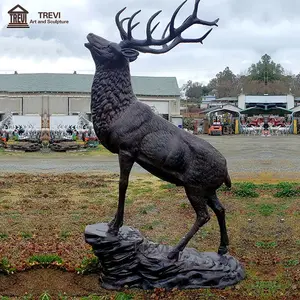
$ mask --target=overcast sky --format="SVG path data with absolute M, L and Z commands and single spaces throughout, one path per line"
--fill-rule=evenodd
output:
M 140 21 L 140 25 L 134 29 L 134 37 L 141 39 L 145 38 L 146 21 L 159 9 L 163 12 L 154 20 L 161 22 L 154 34 L 156 38 L 160 37 L 173 12 L 182 1 L 177 0 L 48 0 L 0 0 L 0 73 L 11 73 L 16 69 L 19 73 L 42 72 L 58 72 L 69 73 L 75 70 L 79 73 L 94 73 L 94 64 L 89 52 L 83 45 L 86 41 L 86 36 L 90 31 L 114 42 L 120 42 L 120 37 L 114 19 L 116 12 L 126 6 L 127 8 L 122 15 L 129 16 L 141 8 L 142 12 L 136 16 L 136 20 Z M 176 76 L 180 86 L 189 79 L 206 83 L 227 66 L 235 73 L 243 72 L 253 63 L 257 62 L 263 54 L 268 53 L 274 61 L 282 64 L 286 69 L 295 73 L 300 73 L 300 0 L 202 0 L 199 5 L 198 17 L 208 21 L 220 18 L 219 27 L 215 27 L 203 44 L 181 44 L 166 54 L 157 55 L 153 54 L 141 54 L 136 61 L 131 64 L 131 75 L 168 76 Z M 18 3 L 29 11 L 28 21 L 38 19 L 38 12 L 42 11 L 61 12 L 61 20 L 68 20 L 69 24 L 56 25 L 36 24 L 30 24 L 30 29 L 6 29 L 9 19 L 8 11 Z M 179 26 L 193 10 L 194 0 L 188 0 L 179 13 L 175 26 Z M 185 33 L 184 37 L 199 37 L 210 28 L 196 24 Z

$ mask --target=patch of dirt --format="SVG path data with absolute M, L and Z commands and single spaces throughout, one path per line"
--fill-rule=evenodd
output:
M 96 274 L 83 275 L 52 269 L 38 269 L 34 270 L 26 271 L 10 275 L 0 275 L 0 296 L 23 296 L 26 294 L 30 294 L 34 296 L 39 296 L 45 292 L 49 293 L 51 295 L 57 295 L 60 293 L 64 293 L 70 296 L 86 296 L 99 293 L 101 289 L 99 282 L 99 276 Z M 101 294 L 103 295 L 103 290 Z

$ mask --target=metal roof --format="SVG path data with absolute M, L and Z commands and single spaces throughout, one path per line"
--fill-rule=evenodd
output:
M 300 112 L 300 106 L 297 106 L 293 108 L 290 110 L 294 113 Z
M 17 92 L 21 93 L 40 92 L 65 92 L 86 93 L 90 93 L 94 74 L 73 74 L 51 73 L 26 73 L 22 74 L 0 74 L 0 92 Z M 176 77 L 161 77 L 139 76 L 131 76 L 133 90 L 136 95 L 143 96 L 181 96 Z
M 287 114 L 291 114 L 292 112 L 293 111 L 280 107 L 275 107 L 267 109 L 255 106 L 256 107 L 251 107 L 244 110 L 240 111 L 241 114 L 252 115 L 263 114 L 267 114 L 278 115 L 283 116 Z
M 202 111 L 200 112 L 202 113 L 208 113 L 217 109 L 216 107 L 211 107 L 206 109 Z
M 285 95 L 266 95 L 250 96 L 250 95 L 245 97 L 245 103 L 283 103 L 287 103 L 287 96 Z
M 223 98 L 218 98 L 211 101 L 238 101 L 238 97 L 221 97 Z
M 202 103 L 208 103 L 215 100 L 217 98 L 213 95 L 205 95 L 207 96 L 203 96 L 202 99 Z
M 241 110 L 241 109 L 238 108 L 238 107 L 231 105 L 226 105 L 221 108 L 217 108 L 208 112 L 208 114 L 209 114 L 221 111 L 225 111 L 233 113 L 237 113 L 239 114 Z

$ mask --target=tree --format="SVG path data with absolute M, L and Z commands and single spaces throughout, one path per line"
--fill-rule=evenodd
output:
M 238 77 L 232 72 L 228 66 L 224 69 L 224 70 L 218 73 L 215 78 L 214 78 L 209 82 L 208 87 L 210 91 L 215 90 L 217 91 L 216 94 L 217 98 L 236 96 L 237 94 L 237 90 L 239 86 L 238 81 Z
M 292 76 L 291 83 L 290 88 L 291 86 L 291 92 L 296 96 L 300 96 L 300 73 L 296 75 L 294 75 Z
M 217 74 L 216 77 L 218 81 L 227 81 L 234 82 L 236 78 L 236 75 L 232 72 L 228 66 L 225 69 Z
M 203 95 L 207 95 L 208 93 L 208 89 L 202 84 L 198 82 L 193 82 L 190 80 L 185 84 L 183 85 L 181 89 L 184 93 L 186 97 L 189 101 L 196 102 L 201 102 L 201 99 Z
M 267 54 L 266 54 L 262 56 L 260 61 L 256 64 L 252 64 L 248 70 L 249 75 L 252 80 L 262 81 L 266 84 L 273 81 L 277 80 L 281 80 L 285 73 L 284 69 L 280 64 L 276 64 L 275 62 L 271 60 L 271 57 Z
M 207 86 L 204 85 L 198 82 L 192 82 L 190 79 L 183 87 L 185 95 L 190 101 L 199 102 L 202 96 L 210 94 L 214 95 L 218 98 L 227 97 L 237 97 L 242 91 L 247 94 L 258 95 L 266 94 L 273 95 L 282 95 L 291 92 L 296 96 L 300 96 L 300 72 L 297 76 L 291 72 L 287 72 L 281 65 L 274 62 L 268 54 L 264 54 L 261 58 L 259 62 L 250 66 L 247 71 L 243 71 L 237 75 L 232 72 L 228 66 L 224 70 L 217 73 L 215 77 L 210 80 Z

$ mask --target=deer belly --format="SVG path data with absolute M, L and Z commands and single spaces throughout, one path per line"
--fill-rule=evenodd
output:
M 161 179 L 180 186 L 183 185 L 182 175 L 181 173 L 174 170 L 165 169 L 163 166 L 159 167 L 152 164 L 148 161 L 141 159 L 137 159 L 136 162 L 137 163 L 146 170 L 153 175 Z

